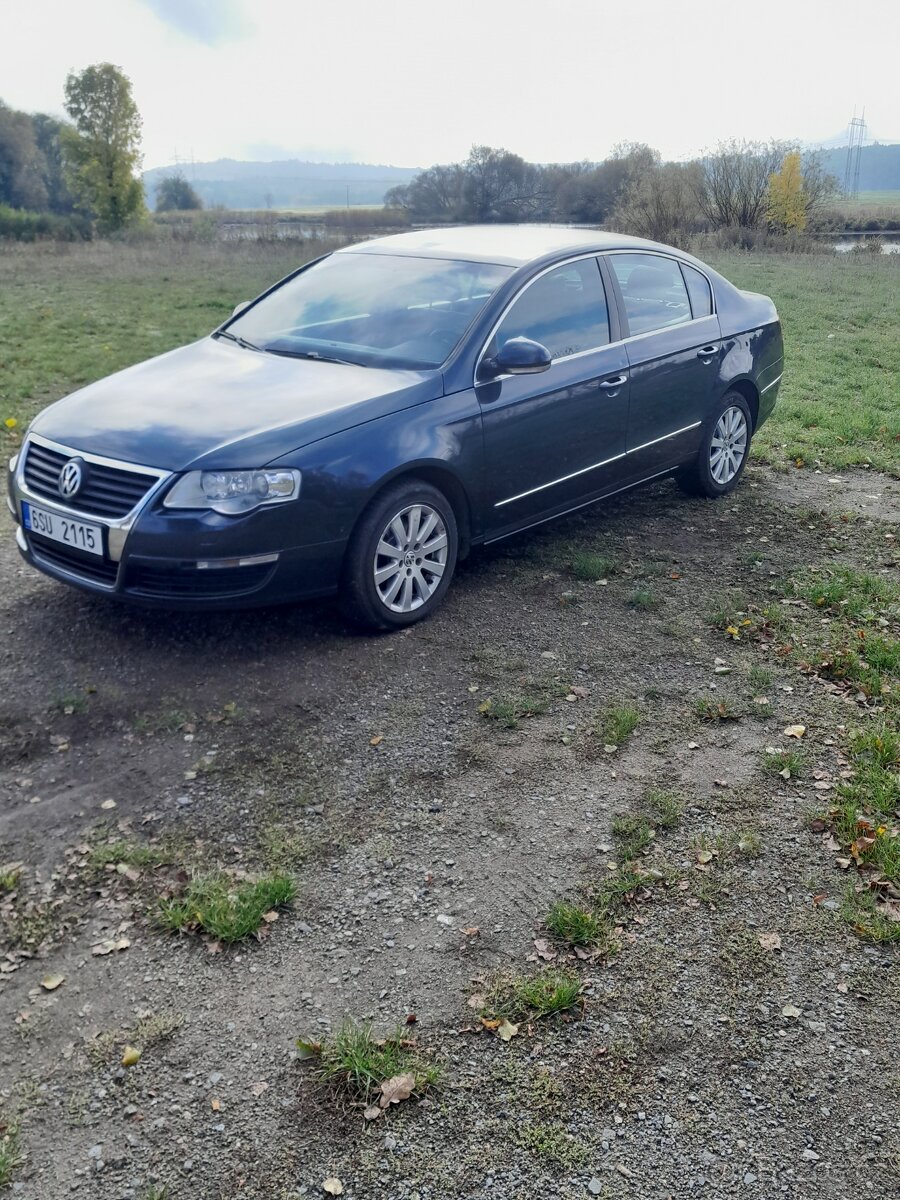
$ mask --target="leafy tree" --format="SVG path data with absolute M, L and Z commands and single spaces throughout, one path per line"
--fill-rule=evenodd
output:
M 36 142 L 31 120 L 27 114 L 15 110 L 0 102 L 0 202 L 15 208 L 41 210 L 47 207 L 47 191 L 43 178 L 44 159 Z
M 198 210 L 203 208 L 203 200 L 182 174 L 177 172 L 162 178 L 156 189 L 156 211 L 160 212 L 178 210 Z
M 69 185 L 78 203 L 94 212 L 102 229 L 113 232 L 142 217 L 145 211 L 142 185 L 136 174 L 140 164 L 141 119 L 132 95 L 131 81 L 120 69 L 109 63 L 102 63 L 68 75 L 65 86 L 66 109 L 75 127 L 64 127 L 60 134 L 67 164 Z
M 784 232 L 791 231 L 799 232 L 803 230 L 806 224 L 807 213 L 800 153 L 795 150 L 785 153 L 780 170 L 772 174 L 769 179 L 766 212 L 768 222 L 771 227 Z
M 47 206 L 53 213 L 68 214 L 74 210 L 75 202 L 66 182 L 64 161 L 60 134 L 65 127 L 65 123 L 45 113 L 35 113 L 30 116 L 36 143 L 43 157 L 42 176 L 47 195 Z

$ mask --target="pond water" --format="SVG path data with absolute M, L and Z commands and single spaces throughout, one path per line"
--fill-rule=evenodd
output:
M 892 234 L 884 234 L 880 236 L 881 246 L 881 253 L 885 254 L 900 253 L 900 237 Z M 871 238 L 846 238 L 834 243 L 834 250 L 843 253 L 849 252 L 858 246 L 864 246 Z

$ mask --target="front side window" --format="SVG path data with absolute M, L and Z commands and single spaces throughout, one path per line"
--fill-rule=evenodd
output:
M 340 252 L 322 260 L 291 279 L 228 324 L 226 332 L 268 352 L 290 356 L 340 360 L 360 365 L 410 369 L 428 369 L 440 366 L 457 345 L 466 329 L 493 293 L 512 272 L 512 268 L 502 265 L 360 252 Z
M 625 253 L 609 255 L 609 260 L 622 292 L 631 336 L 690 321 L 692 317 L 687 291 L 678 263 L 674 260 L 655 255 Z
M 593 257 L 558 267 L 541 276 L 522 291 L 505 316 L 486 350 L 486 356 L 494 356 L 511 338 L 526 337 L 547 347 L 553 360 L 606 345 L 610 338 L 607 303 L 598 263 Z
M 712 314 L 712 300 L 709 282 L 702 273 L 686 263 L 682 263 L 681 267 L 689 294 L 692 312 L 695 319 Z

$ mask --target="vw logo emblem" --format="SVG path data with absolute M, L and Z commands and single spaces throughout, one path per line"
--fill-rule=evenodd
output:
M 65 463 L 60 472 L 57 485 L 60 496 L 65 499 L 70 499 L 78 493 L 82 485 L 83 479 L 83 467 L 80 459 L 72 459 Z

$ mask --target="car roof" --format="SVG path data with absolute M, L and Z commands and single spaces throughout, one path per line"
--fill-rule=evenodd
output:
M 623 248 L 664 250 L 672 253 L 672 248 L 639 238 L 593 229 L 581 229 L 558 225 L 512 224 L 495 224 L 432 228 L 386 236 L 343 248 L 339 253 L 371 253 L 482 262 L 518 267 L 532 261 L 559 253 L 583 251 L 598 251 Z

